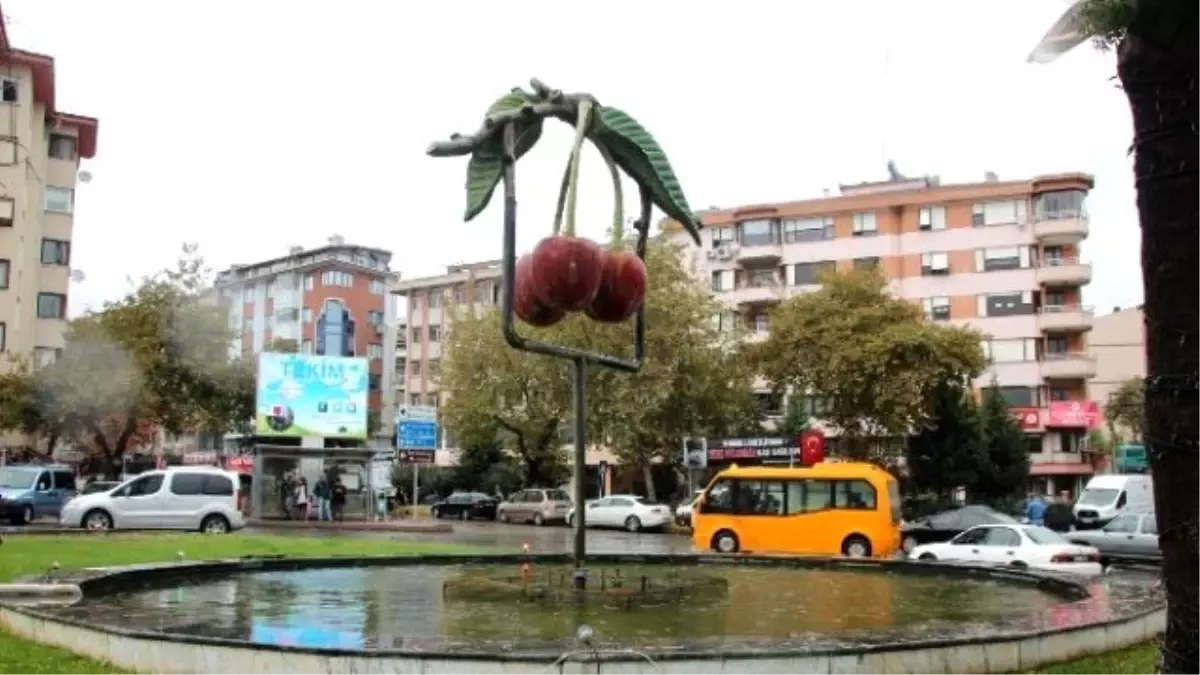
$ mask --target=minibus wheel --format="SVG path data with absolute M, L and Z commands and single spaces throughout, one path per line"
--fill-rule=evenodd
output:
M 721 553 L 736 553 L 740 548 L 740 543 L 738 537 L 732 532 L 728 530 L 722 530 L 714 535 L 711 546 L 714 551 Z
M 842 552 L 844 556 L 854 558 L 869 558 L 871 555 L 871 544 L 866 538 L 860 535 L 850 535 L 843 541 L 842 548 Z

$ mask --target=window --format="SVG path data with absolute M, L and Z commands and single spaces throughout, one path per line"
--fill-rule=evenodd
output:
M 382 311 L 370 310 L 367 313 L 368 322 L 372 325 L 378 326 L 384 324 L 384 315 Z
M 838 481 L 834 493 L 833 508 L 873 510 L 877 507 L 876 491 L 868 482 L 861 480 L 851 480 L 847 481 Z
M 791 515 L 821 511 L 831 508 L 833 503 L 833 482 L 825 480 L 811 480 L 789 481 L 787 487 L 787 513 Z
M 409 395 L 409 401 L 410 405 L 416 406 L 421 405 L 421 395 L 416 393 Z
M 172 476 L 170 486 L 170 491 L 176 495 L 201 495 L 203 491 L 204 475 L 196 473 L 177 473 Z
M 831 261 L 817 261 L 819 262 L 801 263 L 795 264 L 793 270 L 793 283 L 798 286 L 816 284 L 820 283 L 820 278 L 826 271 L 834 269 L 834 263 Z
M 308 339 L 304 339 L 301 343 L 301 347 L 300 352 L 304 354 L 311 354 L 313 350 L 313 346 L 312 341 Z
M 1141 531 L 1143 534 L 1154 535 L 1158 535 L 1156 517 L 1154 516 L 1143 516 L 1141 522 Z
M 439 403 L 439 397 L 437 393 L 426 393 L 426 404 L 434 408 L 438 407 Z
M 311 274 L 309 275 L 305 275 L 303 279 L 303 286 L 304 290 L 309 291 L 313 290 L 314 286 L 314 278 Z
M 786 243 L 809 242 L 814 241 L 829 240 L 835 238 L 834 219 L 829 216 L 820 217 L 793 219 L 782 220 L 783 240 Z
M 946 211 L 944 206 L 927 206 L 920 208 L 919 215 L 919 230 L 926 231 L 936 231 L 946 229 Z
M 744 287 L 755 288 L 774 287 L 779 285 L 779 278 L 776 269 L 747 269 Z
M 49 156 L 52 158 L 73 161 L 76 159 L 76 138 L 69 135 L 51 133 L 49 137 Z
M 442 306 L 443 294 L 444 290 L 440 288 L 436 288 L 428 291 L 426 299 L 427 307 L 432 308 L 438 308 Z
M 460 304 L 465 302 L 466 298 L 466 290 L 464 284 L 456 284 L 453 288 L 453 298 L 455 303 Z
M 755 396 L 759 408 L 765 416 L 778 416 L 782 414 L 783 410 L 783 402 L 781 396 L 773 393 L 756 393 Z
M 131 497 L 150 496 L 158 493 L 160 490 L 164 481 L 164 474 L 152 474 L 139 477 L 127 485 L 122 492 L 122 496 Z
M 385 281 L 377 280 L 371 280 L 369 288 L 371 293 L 377 295 L 382 295 L 386 294 L 387 289 Z
M 926 319 L 932 321 L 943 321 L 951 319 L 951 308 L 949 296 L 937 296 L 936 297 L 926 298 L 922 299 L 922 305 Z
M 66 295 L 51 293 L 39 293 L 37 296 L 37 314 L 38 318 L 60 319 L 65 317 L 66 309 Z
M 45 265 L 69 265 L 69 261 L 70 243 L 67 241 L 43 238 L 41 249 L 41 263 Z
M 368 387 L 370 391 L 378 391 L 381 387 L 382 379 L 380 374 L 375 374 L 373 373 L 368 375 Z
M 976 527 L 960 534 L 950 541 L 952 545 L 981 545 L 987 536 L 988 532 L 991 528 L 987 527 Z
M 336 270 L 327 270 L 321 274 L 321 282 L 323 286 L 340 287 L 352 288 L 354 285 L 354 275 L 344 271 Z
M 865 236 L 877 234 L 877 217 L 875 212 L 867 212 L 863 213 L 857 213 L 853 215 L 853 219 L 852 232 L 853 236 Z
M 441 339 L 441 326 L 431 325 L 428 329 L 428 341 L 433 342 L 439 342 Z
M 0 259 L 0 289 L 8 289 L 10 285 L 10 280 L 11 262 L 7 259 Z
M 367 355 L 371 359 L 381 359 L 383 356 L 383 346 L 380 344 L 373 344 L 368 345 Z
M 1116 517 L 1103 528 L 1106 532 L 1136 534 L 1139 516 L 1133 515 L 1122 515 Z
M 983 340 L 981 344 L 985 357 L 994 363 L 1008 363 L 1034 361 L 1037 357 L 1036 340 L 1031 338 L 1019 339 Z
M 1047 339 L 1046 344 L 1046 355 L 1068 354 L 1069 348 L 1067 337 L 1062 336 L 1055 336 Z
M 743 515 L 784 515 L 785 490 L 783 481 L 764 481 L 742 480 L 737 487 L 734 512 Z
M 853 261 L 853 269 L 864 270 L 875 269 L 879 267 L 880 259 L 877 257 L 865 257 L 861 258 L 855 258 Z
M 304 307 L 301 312 L 303 322 L 307 324 L 312 323 L 313 319 L 312 308 Z
M 712 247 L 716 248 L 723 244 L 728 244 L 733 243 L 736 239 L 736 232 L 734 227 L 730 226 L 725 226 L 711 229 L 711 235 Z
M 1085 201 L 1087 193 L 1081 190 L 1064 190 L 1040 194 L 1034 197 L 1035 219 L 1039 221 L 1087 217 Z
M 0 352 L 6 351 L 7 326 L 5 322 L 0 322 Z
M 1020 537 L 1015 531 L 1010 528 L 1004 527 L 989 528 L 982 543 L 987 546 L 1010 547 L 1015 547 L 1020 545 L 1021 541 Z
M 986 226 L 1024 223 L 1026 219 L 1026 201 L 1018 199 L 978 203 L 973 205 L 972 222 L 973 226 Z
M 712 272 L 711 276 L 712 284 L 712 290 L 715 292 L 722 292 L 734 290 L 735 275 L 733 270 L 718 270 Z
M 0 227 L 13 227 L 15 212 L 15 201 L 11 198 L 0 198 Z
M 946 275 L 950 274 L 950 266 L 948 253 L 943 252 L 939 253 L 926 253 L 922 255 L 921 262 L 921 271 L 923 276 Z
M 714 483 L 709 489 L 702 504 L 702 511 L 710 513 L 732 513 L 734 505 L 734 481 L 730 479 L 722 479 Z
M 993 294 L 978 296 L 978 316 L 989 317 L 1024 315 L 1034 314 L 1033 291 L 1016 292 Z
M 434 358 L 428 360 L 427 365 L 427 371 L 430 376 L 434 378 L 438 377 L 440 373 L 440 359 Z
M 975 250 L 975 264 L 977 272 L 1021 269 L 1028 269 L 1031 265 L 1031 248 L 1027 246 L 1011 247 L 979 249 Z
M 744 221 L 740 225 L 742 236 L 741 241 L 744 246 L 768 245 L 778 243 L 775 234 L 774 221 L 767 219 Z
M 77 489 L 75 477 L 72 471 L 66 470 L 56 470 L 51 473 L 53 473 L 54 485 L 56 489 L 69 491 L 73 491 Z
M 11 166 L 17 164 L 18 160 L 18 141 L 12 137 L 0 138 L 0 165 Z
M 421 373 L 421 362 L 414 360 L 409 362 L 408 374 L 411 376 L 419 376 Z
M 14 103 L 18 101 L 18 82 L 14 80 L 6 78 L 0 81 L 0 100 L 5 103 Z
M 998 394 L 1009 407 L 1041 407 L 1038 388 L 1031 387 L 1003 386 L 1001 387 L 984 387 L 981 393 L 985 396 Z
M 35 347 L 33 355 L 35 366 L 39 368 L 48 366 L 57 361 L 61 354 L 62 350 L 58 348 L 48 347 Z
M 1069 401 L 1071 398 L 1071 390 L 1055 387 L 1051 387 L 1048 394 L 1050 401 L 1061 402 Z
M 752 315 L 751 320 L 755 332 L 767 332 L 769 329 L 769 315 L 765 312 L 760 312 Z
M 713 324 L 715 329 L 722 333 L 732 332 L 737 325 L 737 317 L 735 313 L 726 311 L 727 312 L 721 312 L 713 316 Z
M 49 212 L 64 213 L 69 214 L 73 212 L 73 200 L 74 192 L 72 189 L 50 186 L 45 187 L 45 202 L 44 209 Z
M 476 282 L 473 290 L 475 302 L 479 303 L 483 305 L 492 304 L 496 301 L 496 285 L 489 282 Z

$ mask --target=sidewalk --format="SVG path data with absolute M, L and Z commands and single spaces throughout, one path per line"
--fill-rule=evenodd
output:
M 247 528 L 264 529 L 329 531 L 362 532 L 386 532 L 409 533 L 450 534 L 454 531 L 451 525 L 434 521 L 403 519 L 393 519 L 385 521 L 355 520 L 347 520 L 339 522 L 311 520 L 305 521 L 269 518 L 255 519 L 251 518 L 246 521 Z

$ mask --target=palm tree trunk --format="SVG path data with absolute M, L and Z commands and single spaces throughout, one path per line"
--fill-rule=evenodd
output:
M 1198 398 L 1197 394 L 1198 346 L 1198 233 L 1200 229 L 1197 136 L 1197 0 L 1139 0 L 1138 16 L 1118 50 L 1118 74 L 1131 105 L 1135 142 L 1134 168 L 1142 243 L 1148 377 L 1145 386 L 1146 443 L 1155 485 L 1155 501 L 1163 558 L 1163 578 L 1167 595 L 1167 626 L 1160 665 L 1162 673 L 1200 673 L 1198 653 L 1198 511 Z

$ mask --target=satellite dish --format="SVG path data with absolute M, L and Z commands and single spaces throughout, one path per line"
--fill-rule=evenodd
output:
M 77 178 L 79 182 L 84 184 L 88 183 L 92 180 L 93 176 L 88 170 L 82 170 L 78 172 Z
M 1073 2 L 1052 26 L 1028 57 L 1028 62 L 1043 64 L 1050 63 L 1088 39 L 1092 35 L 1085 33 L 1083 28 L 1082 17 L 1086 0 L 1067 0 Z
M 73 282 L 77 283 L 81 283 L 85 281 L 86 277 L 85 273 L 81 270 L 75 269 L 70 272 L 70 278 Z

